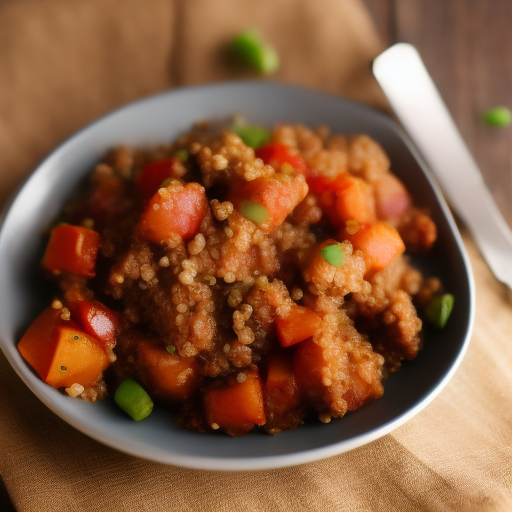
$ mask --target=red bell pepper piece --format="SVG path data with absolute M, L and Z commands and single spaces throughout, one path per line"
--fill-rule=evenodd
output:
M 282 347 L 287 347 L 296 344 L 312 336 L 321 328 L 322 320 L 315 312 L 308 308 L 303 306 L 295 305 L 290 310 L 289 314 L 285 317 L 277 317 L 275 322 L 279 341 Z
M 179 163 L 179 160 L 175 158 L 170 158 L 165 160 L 150 163 L 145 166 L 144 167 L 135 182 L 143 194 L 144 198 L 148 199 L 152 197 L 162 185 L 162 184 L 166 179 L 178 177 L 174 170 L 174 166 Z
M 42 261 L 43 267 L 50 271 L 67 271 L 88 277 L 94 277 L 97 255 L 100 244 L 100 236 L 96 231 L 79 226 L 67 225 L 63 224 L 58 226 L 52 230 L 48 244 Z
M 255 156 L 263 160 L 264 163 L 272 166 L 278 172 L 282 170 L 282 165 L 286 163 L 290 165 L 296 171 L 301 174 L 305 174 L 306 172 L 307 166 L 303 158 L 299 155 L 291 153 L 289 147 L 284 144 L 277 143 L 274 143 L 259 147 L 255 151 Z

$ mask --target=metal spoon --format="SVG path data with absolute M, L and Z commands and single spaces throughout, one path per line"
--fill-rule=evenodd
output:
M 449 112 L 425 67 L 417 50 L 411 44 L 399 43 L 387 49 L 373 61 L 373 73 L 389 101 L 397 117 L 429 166 L 451 205 L 467 226 L 489 267 L 498 279 L 512 289 L 512 234 L 484 181 L 480 171 L 463 140 Z

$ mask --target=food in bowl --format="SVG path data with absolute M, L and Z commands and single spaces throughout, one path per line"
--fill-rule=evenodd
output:
M 58 223 L 51 230 L 41 265 L 59 289 L 51 305 L 37 318 L 17 345 L 22 355 L 44 381 L 72 396 L 95 402 L 112 393 L 117 404 L 136 420 L 145 419 L 157 402 L 174 409 L 180 426 L 197 431 L 220 430 L 237 437 L 258 427 L 272 434 L 298 427 L 313 416 L 327 423 L 382 396 L 384 378 L 417 355 L 422 343 L 422 312 L 426 307 L 433 318 L 432 301 L 445 296 L 441 281 L 410 266 L 407 253 L 430 250 L 437 237 L 436 226 L 428 213 L 415 205 L 402 182 L 391 171 L 388 156 L 370 137 L 330 134 L 327 129 L 281 124 L 269 132 L 237 122 L 229 127 L 217 123 L 201 124 L 169 145 L 148 149 L 116 147 L 97 165 L 77 195 L 67 204 Z M 448 320 L 445 306 L 442 326 Z

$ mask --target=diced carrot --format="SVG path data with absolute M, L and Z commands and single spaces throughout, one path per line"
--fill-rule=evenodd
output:
M 265 231 L 269 231 L 282 223 L 298 204 L 307 194 L 308 188 L 303 175 L 289 176 L 281 174 L 275 174 L 271 176 L 259 178 L 251 181 L 238 181 L 232 188 L 230 192 L 230 200 L 240 212 L 240 206 L 244 200 L 249 200 L 264 207 L 268 213 L 268 218 L 258 226 Z
M 116 313 L 101 303 L 96 301 L 81 300 L 71 302 L 67 305 L 71 312 L 72 319 L 78 323 L 85 333 L 106 344 L 112 346 L 115 342 L 116 331 L 119 323 L 119 319 Z
M 81 331 L 78 326 L 66 321 L 65 324 L 57 326 L 54 335 L 56 342 L 54 356 L 45 381 L 55 387 L 68 387 L 75 383 L 88 387 L 96 382 L 110 363 L 109 359 L 104 349 L 97 340 Z
M 169 178 L 176 178 L 180 174 L 175 172 L 175 166 L 181 162 L 175 158 L 169 158 L 169 159 L 153 162 L 145 165 L 140 174 L 136 180 L 136 184 L 139 188 L 146 199 L 148 199 L 152 197 L 162 185 L 165 180 Z
M 208 206 L 204 188 L 195 182 L 184 185 L 173 183 L 167 187 L 161 189 L 152 197 L 142 215 L 138 228 L 141 236 L 148 240 L 158 243 L 164 243 L 177 234 L 184 239 L 194 236 L 198 231 L 207 212 Z
M 22 356 L 34 369 L 43 381 L 55 387 L 68 387 L 75 383 L 88 387 L 98 380 L 109 364 L 108 356 L 98 341 L 81 331 L 76 323 L 60 319 L 61 311 L 50 307 L 45 310 L 31 325 L 18 344 L 18 348 Z
M 165 347 L 150 341 L 143 341 L 137 347 L 137 351 L 138 359 L 137 364 L 139 369 L 150 386 L 155 397 L 169 402 L 183 401 L 191 397 L 197 388 L 198 378 L 198 366 L 197 361 L 193 358 L 183 358 L 175 353 L 171 354 Z
M 300 390 L 308 397 L 317 397 L 322 396 L 325 390 L 325 386 L 323 381 L 324 368 L 328 367 L 324 355 L 324 351 L 322 347 L 313 341 L 313 338 L 309 338 L 298 344 L 294 356 L 294 372 L 295 378 Z
M 321 193 L 318 198 L 320 204 L 328 216 L 332 224 L 338 228 L 342 227 L 345 222 L 351 220 L 355 220 L 359 222 L 372 222 L 376 220 L 375 207 L 372 189 L 363 179 L 352 176 L 348 173 L 342 173 L 332 181 L 332 189 L 326 191 Z
M 287 168 L 283 168 L 283 164 L 287 164 L 293 168 L 297 172 L 301 174 L 305 174 L 307 166 L 304 160 L 300 155 L 292 153 L 289 147 L 284 144 L 276 143 L 272 143 L 260 147 L 255 150 L 255 156 L 263 160 L 264 163 L 272 166 L 277 172 L 285 172 Z
M 68 271 L 73 273 L 90 277 L 94 277 L 97 255 L 100 244 L 100 236 L 96 231 L 83 227 L 63 224 L 56 227 L 51 231 L 50 237 L 42 262 L 44 268 L 51 271 Z
M 366 265 L 366 270 L 365 277 L 370 277 L 387 266 L 395 256 L 404 252 L 405 246 L 397 230 L 385 222 L 377 222 L 373 224 L 351 224 L 340 231 L 339 238 L 343 240 L 349 240 L 352 244 L 355 250 L 361 250 L 364 256 Z
M 274 412 L 278 411 L 282 412 L 298 406 L 300 399 L 293 371 L 293 353 L 289 351 L 274 352 L 269 355 L 268 362 L 267 378 L 265 383 L 266 407 Z
M 373 183 L 376 211 L 378 219 L 383 220 L 396 226 L 403 215 L 411 205 L 411 199 L 409 194 L 403 183 L 392 173 L 387 172 L 381 174 L 379 178 Z
M 279 341 L 282 347 L 287 347 L 300 342 L 312 336 L 321 328 L 322 320 L 315 312 L 306 307 L 295 305 L 291 307 L 289 314 L 285 318 L 277 317 L 275 322 Z
M 221 387 L 211 387 L 204 392 L 204 404 L 208 424 L 214 428 L 222 428 L 234 436 L 242 435 L 252 429 L 255 425 L 263 425 L 265 421 L 262 387 L 257 371 L 245 371 L 245 380 L 239 383 L 236 378 L 229 378 Z
M 38 374 L 44 380 L 47 376 L 52 362 L 55 349 L 55 340 L 54 333 L 57 326 L 65 323 L 61 318 L 61 311 L 48 306 L 38 317 L 37 317 L 27 330 L 18 344 L 18 349 L 23 357 Z

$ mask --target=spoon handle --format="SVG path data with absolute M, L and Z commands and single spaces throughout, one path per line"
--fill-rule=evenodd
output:
M 398 119 L 427 163 L 451 205 L 467 226 L 484 258 L 497 279 L 512 289 L 512 234 L 484 181 L 480 171 L 463 140 L 449 112 L 425 67 L 417 50 L 411 45 L 404 43 L 398 43 L 385 51 L 374 60 L 373 73 L 385 94 Z

